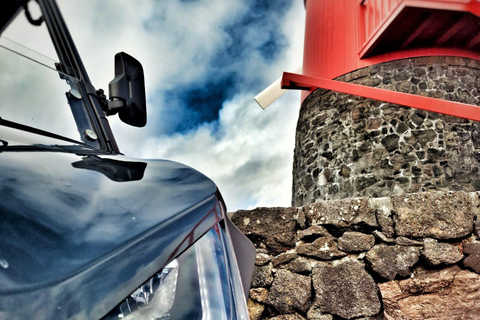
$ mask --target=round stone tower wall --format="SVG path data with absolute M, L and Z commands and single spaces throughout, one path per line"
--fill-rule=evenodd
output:
M 297 127 L 293 171 L 293 206 L 301 206 L 318 201 L 367 196 L 372 197 L 381 197 L 434 190 L 443 191 L 480 191 L 480 123 L 473 121 L 321 89 L 317 89 L 305 99 L 302 105 Z M 472 104 L 480 105 L 480 61 L 455 57 L 426 57 L 393 61 L 367 67 L 342 76 L 337 80 L 386 89 Z

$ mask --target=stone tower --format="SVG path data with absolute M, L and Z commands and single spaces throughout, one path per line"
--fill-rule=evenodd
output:
M 378 197 L 436 190 L 441 191 L 480 191 L 479 161 L 480 157 L 479 127 L 480 113 L 479 103 L 480 31 L 480 2 L 476 1 L 340 0 L 307 0 L 303 75 L 284 75 L 283 86 L 305 90 L 297 128 L 293 175 L 293 206 L 300 206 L 318 201 L 364 196 Z
M 293 206 L 300 206 L 320 200 L 328 200 L 355 197 L 378 197 L 436 190 L 441 191 L 480 191 L 480 122 L 434 112 L 422 110 L 321 89 L 317 89 L 303 101 L 297 128 L 293 175 Z M 480 61 L 468 58 L 442 56 L 411 58 L 381 63 L 359 69 L 337 78 L 335 80 L 470 104 L 479 104 Z

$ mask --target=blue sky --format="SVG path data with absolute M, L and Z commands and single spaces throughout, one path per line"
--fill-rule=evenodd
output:
M 113 57 L 116 52 L 125 51 L 143 63 L 146 77 L 148 112 L 149 119 L 146 127 L 141 129 L 126 126 L 114 118 L 110 120 L 120 148 L 128 156 L 146 158 L 159 158 L 179 161 L 200 170 L 216 182 L 225 198 L 230 211 L 261 206 L 289 206 L 291 199 L 291 177 L 295 130 L 300 100 L 299 92 L 290 92 L 265 111 L 257 107 L 253 97 L 286 71 L 295 70 L 302 62 L 304 11 L 302 0 L 278 0 L 274 1 L 252 0 L 112 0 L 108 1 L 88 0 L 78 1 L 58 0 L 94 86 L 106 89 L 113 76 Z

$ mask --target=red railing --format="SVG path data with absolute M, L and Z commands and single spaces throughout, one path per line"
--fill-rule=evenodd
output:
M 316 77 L 332 79 L 361 68 L 394 60 L 427 56 L 454 56 L 480 60 L 480 18 L 480 0 L 306 0 L 306 21 L 303 66 L 303 74 Z
M 363 45 L 387 19 L 403 0 L 361 0 L 360 4 L 360 40 Z
M 383 31 L 394 18 L 400 13 L 403 8 L 407 6 L 423 8 L 468 11 L 474 14 L 479 14 L 479 2 L 476 0 L 359 0 L 359 47 L 359 51 L 362 56 L 369 47 Z

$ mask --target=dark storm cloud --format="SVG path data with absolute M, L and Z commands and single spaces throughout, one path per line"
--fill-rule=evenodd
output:
M 286 47 L 287 42 L 280 29 L 285 14 L 292 5 L 292 0 L 266 1 L 250 1 L 250 8 L 246 14 L 238 21 L 225 27 L 226 32 L 230 35 L 232 41 L 221 54 L 227 55 L 217 60 L 222 62 L 234 59 L 245 59 L 252 55 L 252 51 L 258 51 L 263 59 L 267 61 L 272 61 L 276 59 L 281 52 L 282 49 Z M 258 37 L 252 42 L 252 34 Z
M 184 86 L 165 92 L 165 99 L 168 104 L 181 108 L 184 119 L 175 126 L 170 127 L 167 133 L 178 132 L 182 133 L 191 130 L 204 123 L 210 123 L 217 120 L 224 101 L 230 100 L 236 93 L 257 90 L 267 84 L 262 74 L 247 73 L 244 66 L 254 60 L 259 60 L 266 65 L 274 63 L 287 45 L 287 41 L 281 30 L 284 15 L 290 9 L 293 0 L 264 1 L 257 0 L 247 2 L 250 8 L 241 15 L 236 17 L 230 22 L 223 26 L 223 30 L 229 37 L 224 46 L 220 46 L 208 62 L 210 66 L 205 73 L 202 80 L 191 83 L 188 87 Z
M 169 128 L 170 133 L 182 133 L 190 130 L 198 125 L 206 122 L 210 123 L 217 120 L 219 116 L 219 112 L 222 107 L 223 102 L 232 97 L 235 93 L 234 89 L 236 77 L 234 72 L 217 78 L 213 76 L 206 81 L 198 85 L 194 84 L 187 88 L 178 89 L 169 91 L 164 94 L 166 102 L 183 109 L 183 119 L 174 127 Z M 170 112 L 176 112 L 174 109 Z

